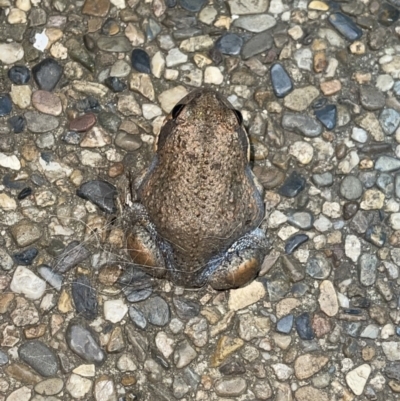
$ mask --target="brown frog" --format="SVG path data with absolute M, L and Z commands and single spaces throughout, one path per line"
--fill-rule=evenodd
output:
M 210 90 L 197 90 L 190 93 L 177 104 L 165 121 L 157 140 L 157 152 L 147 173 L 136 183 L 138 202 L 132 203 L 133 227 L 127 237 L 128 250 L 134 262 L 156 277 L 165 277 L 180 285 L 188 287 L 198 287 L 208 283 L 215 289 L 235 288 L 246 284 L 258 274 L 262 260 L 266 253 L 267 243 L 264 232 L 258 228 L 264 216 L 264 207 L 261 190 L 249 166 L 249 144 L 247 135 L 243 127 L 241 114 L 218 93 Z

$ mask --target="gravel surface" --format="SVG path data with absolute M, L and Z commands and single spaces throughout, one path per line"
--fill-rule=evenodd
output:
M 252 400 L 301 401 L 400 401 L 400 0 L 353 0 L 349 1 L 287 0 L 0 0 L 0 401 L 63 401 L 84 399 L 92 401 Z M 266 230 L 272 249 L 263 264 L 260 277 L 244 288 L 219 292 L 207 287 L 191 291 L 151 277 L 132 266 L 124 248 L 127 217 L 123 207 L 129 177 L 136 177 L 151 162 L 154 140 L 168 111 L 191 90 L 209 86 L 224 94 L 242 114 L 251 139 L 254 171 L 265 189 L 266 216 L 261 228 Z

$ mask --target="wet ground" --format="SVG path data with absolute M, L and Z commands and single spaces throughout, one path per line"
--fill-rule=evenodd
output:
M 213 0 L 90 0 L 80 1 L 0 0 L 0 401 L 113 400 L 269 400 L 284 401 L 371 400 L 390 401 L 400 399 L 400 127 L 400 1 Z M 167 113 L 191 89 L 209 87 L 223 93 L 242 114 L 251 140 L 253 169 L 265 189 L 266 218 L 262 225 L 272 245 L 258 279 L 242 289 L 218 292 L 208 287 L 190 291 L 143 274 L 133 266 L 125 250 L 126 213 L 123 206 L 129 176 L 135 177 L 151 162 L 154 140 Z

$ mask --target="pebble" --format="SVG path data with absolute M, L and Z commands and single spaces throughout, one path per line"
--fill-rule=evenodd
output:
M 375 170 L 382 172 L 392 172 L 397 170 L 400 169 L 400 160 L 396 158 L 388 156 L 380 156 L 376 161 L 374 166 Z
M 0 61 L 5 64 L 13 64 L 23 59 L 24 55 L 24 51 L 23 46 L 19 43 L 12 42 L 10 43 L 0 43 Z
M 306 182 L 305 178 L 299 174 L 297 172 L 293 171 L 286 180 L 279 190 L 279 194 L 288 197 L 292 198 L 297 196 L 300 192 L 304 190 Z
M 318 300 L 321 310 L 328 316 L 333 317 L 338 313 L 339 309 L 339 305 L 335 289 L 331 281 L 325 279 L 320 285 L 320 294 Z
M 314 112 L 318 120 L 324 125 L 327 130 L 331 130 L 335 128 L 336 124 L 337 116 L 337 109 L 335 105 L 329 104 L 331 105 L 326 105 L 326 106 L 316 110 Z
M 316 279 L 323 280 L 327 279 L 328 278 L 331 271 L 331 265 L 327 259 L 325 258 L 320 254 L 317 254 L 311 258 L 307 261 L 306 268 L 306 272 L 312 277 Z
M 30 245 L 34 243 L 39 240 L 42 236 L 42 232 L 39 227 L 39 226 L 27 220 L 23 220 L 11 228 L 11 233 L 14 239 L 19 247 L 25 247 Z M 1 159 L 1 153 L 0 155 L 0 161 Z
M 46 91 L 51 91 L 55 88 L 61 77 L 63 73 L 63 67 L 58 64 L 54 59 L 50 58 L 46 58 L 32 68 L 32 74 L 35 81 L 40 89 Z
M 150 58 L 149 56 L 144 50 L 140 49 L 135 49 L 132 51 L 131 58 L 131 63 L 133 68 L 142 73 L 149 74 L 151 73 Z
M 39 252 L 36 248 L 29 248 L 21 252 L 15 253 L 14 252 L 13 257 L 14 259 L 16 264 L 24 266 L 28 266 L 32 264 L 34 259 L 35 259 Z
M 340 185 L 340 192 L 341 196 L 345 198 L 347 200 L 355 200 L 361 197 L 363 190 L 362 184 L 361 182 L 356 176 L 348 175 L 342 181 Z
M 244 44 L 241 50 L 241 55 L 245 60 L 250 58 L 272 48 L 273 44 L 273 36 L 267 31 L 259 33 L 254 36 Z M 230 54 L 232 53 L 227 53 Z
M 103 211 L 111 214 L 116 212 L 116 208 L 115 204 L 114 199 L 117 193 L 115 187 L 109 183 L 105 181 L 97 180 L 94 180 L 83 183 L 77 191 L 77 195 L 82 198 L 88 200 L 97 206 Z
M 12 280 L 10 286 L 11 291 L 16 293 L 25 295 L 29 299 L 35 300 L 40 299 L 43 295 L 46 289 L 46 283 L 27 268 L 23 266 L 18 266 L 14 272 Z
M 234 21 L 233 26 L 244 29 L 248 31 L 258 33 L 269 29 L 275 26 L 277 22 L 275 18 L 268 14 L 259 14 L 257 15 L 251 15 L 240 17 Z
M 279 98 L 283 98 L 293 90 L 293 85 L 292 81 L 290 77 L 284 68 L 280 63 L 276 63 L 272 65 L 270 71 L 271 81 L 275 95 Z
M 51 115 L 56 116 L 60 115 L 62 111 L 62 106 L 60 98 L 56 95 L 50 92 L 40 90 L 33 92 L 32 99 L 32 104 L 38 111 L 42 113 Z
M 319 96 L 319 91 L 313 86 L 307 86 L 302 88 L 298 88 L 294 90 L 285 97 L 284 101 L 284 105 L 291 110 L 296 111 L 302 111 L 306 110 L 311 103 Z
M 99 49 L 106 52 L 116 52 L 123 53 L 128 52 L 133 48 L 127 37 L 121 36 L 110 36 L 112 37 L 101 36 L 96 43 Z
M 59 125 L 59 120 L 55 116 L 42 114 L 34 111 L 29 111 L 24 114 L 25 121 L 26 119 L 27 129 L 33 133 L 43 133 L 51 131 L 56 129 Z
M 54 351 L 41 341 L 34 340 L 25 343 L 19 348 L 18 353 L 20 358 L 31 367 L 41 375 L 47 377 L 56 375 L 58 368 L 58 361 Z
M 293 326 L 294 318 L 295 317 L 291 314 L 282 318 L 277 322 L 276 329 L 279 332 L 285 334 L 289 334 Z
M 69 124 L 69 129 L 73 131 L 81 132 L 85 132 L 91 128 L 96 124 L 96 116 L 92 113 L 87 113 L 72 120 Z
M 379 121 L 383 130 L 386 135 L 390 135 L 394 134 L 400 123 L 400 113 L 393 109 L 389 108 L 385 108 L 381 113 L 379 119 Z
M 357 395 L 361 395 L 367 382 L 371 372 L 371 367 L 367 364 L 363 364 L 354 369 L 350 371 L 346 374 L 346 382 L 353 392 Z
M 360 143 L 366 143 L 368 140 L 368 133 L 364 129 L 356 127 L 355 126 L 352 130 L 352 133 L 351 138 Z
M 351 18 L 345 15 L 340 12 L 334 12 L 328 18 L 330 23 L 348 40 L 353 41 L 359 39 L 362 35 L 362 31 L 354 22 Z
M 15 65 L 8 70 L 8 77 L 11 81 L 13 83 L 16 85 L 24 85 L 28 83 L 30 79 L 31 75 L 30 76 L 30 71 L 26 66 L 20 65 Z
M 58 291 L 61 291 L 63 282 L 63 276 L 60 274 L 54 271 L 50 266 L 42 265 L 37 269 L 40 276 L 48 283 L 54 288 Z
M 305 234 L 295 234 L 294 236 L 290 237 L 287 241 L 285 245 L 285 253 L 289 255 L 293 253 L 301 245 L 309 240 L 309 237 Z
M 86 320 L 92 320 L 97 317 L 98 309 L 98 304 L 95 290 L 91 285 L 88 277 L 83 275 L 78 276 L 74 282 L 72 282 L 71 289 L 72 296 L 76 310 L 79 314 L 83 316 Z
M 20 133 L 24 131 L 26 126 L 26 122 L 24 117 L 22 116 L 14 116 L 10 118 L 9 117 L 8 121 L 14 133 Z
M 236 311 L 244 308 L 257 302 L 264 297 L 266 293 L 263 285 L 260 282 L 254 281 L 253 282 L 244 287 L 230 290 L 229 294 L 229 298 L 228 305 L 230 310 Z
M 310 163 L 313 159 L 314 152 L 314 148 L 308 143 L 303 141 L 296 141 L 290 146 L 289 150 L 289 154 L 294 156 L 301 164 L 306 165 Z
M 123 300 L 119 299 L 115 300 L 109 300 L 104 302 L 104 313 L 105 319 L 114 323 L 120 322 L 124 317 L 128 311 L 128 307 Z
M 64 273 L 68 271 L 74 267 L 78 264 L 82 262 L 90 256 L 90 252 L 85 248 L 85 246 L 78 241 L 71 241 L 65 248 L 54 260 L 52 265 L 53 265 L 55 271 L 60 273 Z
M 104 81 L 105 85 L 109 88 L 115 93 L 122 92 L 127 88 L 127 84 L 117 77 L 114 77 L 110 76 Z
M 362 85 L 360 88 L 360 100 L 362 105 L 365 109 L 373 111 L 375 110 L 379 110 L 383 108 L 385 104 L 385 97 L 383 93 L 376 88 L 372 86 L 368 85 Z
M 11 99 L 15 105 L 19 107 L 20 109 L 24 109 L 28 108 L 31 104 L 31 90 L 30 86 L 26 85 L 19 85 L 21 86 L 12 85 L 10 93 Z
M 189 93 L 188 92 L 186 88 L 182 86 L 177 86 L 175 87 L 167 90 L 161 93 L 158 98 L 162 108 L 166 113 L 170 113 L 175 105 L 185 96 Z
M 302 340 L 310 340 L 314 339 L 314 333 L 311 325 L 311 321 L 309 313 L 306 312 L 296 317 L 295 322 L 296 329 L 299 336 Z M 298 378 L 296 366 L 295 364 L 296 375 Z
M 362 285 L 366 286 L 370 286 L 374 284 L 376 279 L 378 261 L 375 255 L 369 254 L 362 254 L 359 260 L 360 274 L 360 281 Z
M 317 174 L 313 174 L 312 179 L 315 185 L 323 187 L 332 185 L 334 180 L 333 177 L 332 173 L 328 172 L 324 172 L 326 173 Z
M 206 3 L 208 1 L 204 0 L 179 0 L 179 3 L 182 8 L 188 11 L 193 12 L 197 12 L 201 10 Z
M 11 113 L 12 109 L 12 103 L 9 95 L 5 94 L 1 94 L 0 97 L 0 117 L 6 116 L 7 115 Z
M 168 305 L 164 299 L 158 296 L 154 296 L 140 303 L 135 304 L 135 308 L 152 324 L 156 326 L 165 326 L 169 322 L 170 316 L 170 310 Z
M 400 15 L 400 11 L 396 8 L 390 4 L 386 3 L 383 3 L 379 9 L 378 20 L 382 25 L 386 26 L 390 26 L 399 19 Z
M 178 48 L 174 48 L 169 51 L 167 56 L 166 59 L 166 66 L 170 68 L 187 62 L 188 58 L 188 56 L 180 51 Z
M 219 38 L 215 43 L 215 47 L 223 54 L 230 55 L 238 55 L 240 52 L 242 48 L 243 44 L 243 40 L 239 35 L 232 33 L 227 33 Z
M 71 322 L 67 328 L 66 337 L 67 343 L 71 350 L 87 362 L 97 364 L 95 365 L 100 365 L 104 363 L 106 356 L 104 352 L 100 347 L 92 334 L 89 330 L 82 326 L 78 324 Z

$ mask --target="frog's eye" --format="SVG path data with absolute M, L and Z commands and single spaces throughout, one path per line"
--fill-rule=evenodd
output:
M 241 112 L 237 110 L 234 109 L 233 111 L 238 121 L 239 125 L 241 125 L 243 121 L 243 117 Z
M 179 115 L 183 109 L 185 105 L 183 104 L 178 104 L 176 105 L 175 105 L 171 112 L 173 119 L 176 119 Z

